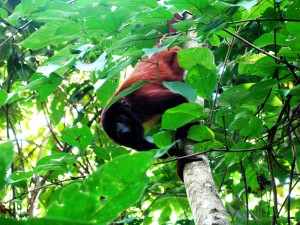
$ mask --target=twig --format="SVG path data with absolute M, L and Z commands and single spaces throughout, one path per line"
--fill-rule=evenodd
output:
M 236 38 L 248 45 L 262 53 L 280 62 L 285 64 L 289 67 L 299 70 L 300 70 L 300 67 L 297 66 L 289 63 L 288 62 L 284 62 L 282 59 L 275 56 L 260 48 L 254 45 L 240 36 L 232 32 L 225 28 L 221 29 L 226 32 Z
M 300 22 L 300 20 L 298 19 L 292 19 L 276 18 L 255 18 L 257 19 L 253 19 L 239 20 L 231 22 L 228 22 L 228 24 L 234 24 L 248 22 L 256 22 L 269 21 L 273 21 L 288 22 Z
M 29 25 L 32 21 L 31 19 L 30 21 L 29 21 L 16 30 L 12 35 L 13 36 L 11 36 L 5 40 L 0 44 L 0 48 L 1 47 L 7 42 L 11 39 L 15 37 L 15 35 L 16 35 Z

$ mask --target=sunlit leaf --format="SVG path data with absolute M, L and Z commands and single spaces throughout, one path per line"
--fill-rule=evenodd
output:
M 14 147 L 13 143 L 9 141 L 10 142 L 0 143 L 0 150 L 1 148 L 0 155 L 0 189 L 1 191 L 4 187 L 6 182 L 5 181 L 5 177 L 7 170 L 12 162 L 13 160 L 14 154 L 13 147 Z
M 65 41 L 70 41 L 76 39 L 80 34 L 82 32 L 79 27 L 76 23 L 72 21 L 67 21 L 69 22 L 52 23 L 48 23 L 43 26 L 22 42 L 19 45 L 26 48 L 34 49 L 38 49 L 44 47 L 48 45 L 56 45 L 61 43 Z
M 88 145 L 89 145 L 93 137 L 93 136 L 90 130 L 87 126 L 83 125 L 85 126 L 80 127 L 78 126 L 74 126 L 70 128 L 66 128 L 66 129 L 62 131 L 62 134 L 61 139 L 65 142 L 72 146 L 77 147 L 81 150 L 85 150 Z
M 153 161 L 151 153 L 144 152 L 136 154 L 118 157 L 102 166 L 84 181 L 80 181 L 74 182 L 64 188 L 60 193 L 59 198 L 55 199 L 50 206 L 47 215 L 48 217 L 63 218 L 85 221 L 94 221 L 99 224 L 103 224 L 113 220 L 115 218 L 122 212 L 140 199 L 145 187 L 149 179 L 146 175 L 147 169 L 151 166 Z M 76 199 L 76 204 L 74 204 L 74 199 Z M 79 208 L 77 204 L 81 206 Z
M 217 78 L 216 73 L 212 70 L 210 70 L 205 67 L 201 65 L 196 65 L 189 69 L 186 79 L 187 83 L 191 85 L 196 90 L 199 97 L 201 97 L 205 99 L 211 99 L 214 91 L 216 88 L 217 82 Z
M 189 49 L 185 49 L 178 52 L 178 59 L 180 66 L 188 70 L 197 65 L 201 65 L 209 70 L 216 71 L 215 63 L 214 60 L 214 56 L 211 50 L 207 48 L 187 48 Z
M 7 101 L 8 96 L 7 92 L 1 89 L 0 90 L 0 105 L 1 107 L 4 103 L 5 105 L 6 99 Z

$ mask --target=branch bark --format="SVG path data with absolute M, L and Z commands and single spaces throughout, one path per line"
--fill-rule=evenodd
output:
M 218 192 L 214 183 L 209 163 L 207 156 L 204 154 L 200 157 L 204 160 L 186 164 L 184 168 L 184 182 L 188 199 L 194 217 L 195 225 L 230 225 L 229 219 L 228 219 L 226 211 L 218 194 Z M 193 152 L 194 147 L 194 143 L 189 141 L 184 144 L 184 148 L 187 153 L 190 154 Z
M 189 202 L 194 219 L 196 225 L 230 225 L 230 223 L 227 214 L 214 183 L 207 155 L 203 154 L 199 156 L 204 160 L 190 163 L 186 164 L 184 168 L 183 174 L 186 191 Z M 194 153 L 194 143 L 190 141 L 185 142 L 183 147 L 185 152 L 189 155 Z M 201 45 L 195 41 L 189 41 L 184 44 L 184 48 L 199 47 Z M 196 37 L 196 32 L 191 32 L 188 34 L 192 39 Z M 191 19 L 191 15 L 185 12 L 184 19 Z M 198 103 L 204 106 L 204 99 L 198 99 Z

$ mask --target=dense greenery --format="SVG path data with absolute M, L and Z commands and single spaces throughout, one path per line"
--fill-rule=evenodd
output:
M 150 55 L 159 49 L 152 49 L 158 38 L 163 36 L 159 47 L 181 46 L 188 38 L 186 33 L 197 32 L 196 40 L 204 45 L 199 48 L 182 50 L 179 54 L 180 65 L 188 71 L 185 85 L 166 83 L 167 87 L 188 97 L 192 102 L 165 112 L 162 123 L 163 130 L 157 134 L 158 128 L 149 132 L 156 133 L 153 138 L 156 144 L 164 150 L 171 144 L 172 130 L 194 120 L 204 120 L 204 125 L 194 126 L 189 133 L 189 138 L 196 141 L 195 152 L 208 152 L 214 178 L 232 224 L 295 224 L 300 221 L 300 186 L 299 182 L 300 148 L 300 105 L 300 64 L 300 0 L 166 0 L 162 3 L 155 0 L 0 0 L 0 107 L 0 215 L 0 224 L 51 224 L 64 225 L 113 223 L 120 224 L 194 224 L 182 183 L 177 178 L 173 162 L 154 164 L 153 152 L 147 152 L 130 154 L 129 150 L 116 145 L 107 138 L 99 124 L 101 111 L 124 77 L 144 54 Z M 181 21 L 174 25 L 177 33 L 169 33 L 167 23 L 175 13 L 187 10 L 193 15 L 193 19 Z M 197 95 L 205 99 L 205 108 L 194 104 Z

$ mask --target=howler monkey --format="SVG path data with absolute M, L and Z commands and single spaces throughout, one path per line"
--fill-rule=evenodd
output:
M 153 56 L 138 63 L 130 76 L 124 82 L 113 96 L 117 95 L 122 91 L 134 84 L 143 80 L 147 82 L 137 90 L 118 100 L 109 107 L 104 109 L 101 118 L 101 122 L 104 129 L 107 134 L 111 138 L 117 143 L 140 151 L 144 151 L 156 148 L 156 145 L 146 140 L 144 136 L 144 125 L 149 122 L 153 124 L 158 123 L 162 114 L 168 109 L 189 101 L 186 98 L 179 94 L 174 93 L 167 88 L 161 83 L 164 81 L 183 81 L 184 69 L 179 66 L 178 62 L 177 53 L 180 49 L 178 46 L 173 48 L 155 53 Z M 196 161 L 195 158 L 188 158 L 184 160 L 179 160 L 177 167 L 177 171 L 180 178 L 183 179 L 183 167 L 186 162 Z M 181 138 L 186 138 L 187 132 L 190 125 L 177 129 L 176 135 L 176 139 Z M 169 150 L 169 155 L 174 156 L 185 156 L 184 151 L 174 148 Z M 168 157 L 164 155 L 162 158 Z

